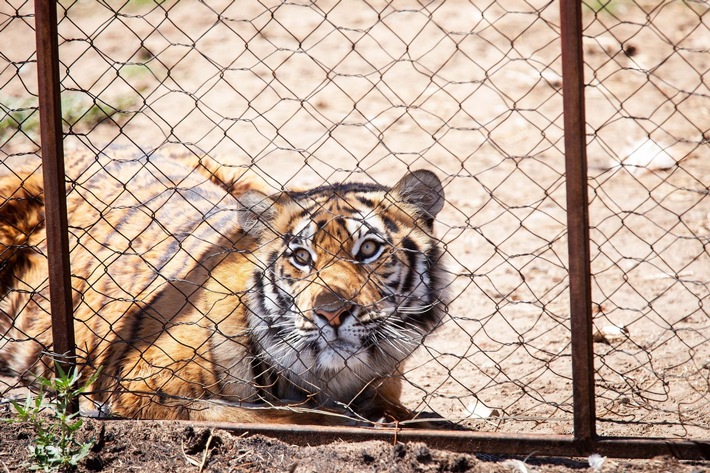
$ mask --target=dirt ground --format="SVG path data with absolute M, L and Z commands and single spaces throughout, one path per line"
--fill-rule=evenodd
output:
M 383 441 L 347 442 L 335 440 L 324 445 L 302 446 L 290 445 L 277 439 L 258 435 L 237 435 L 228 431 L 184 424 L 123 421 L 100 421 L 88 419 L 80 434 L 82 439 L 92 439 L 96 442 L 89 456 L 78 465 L 77 472 L 198 472 L 294 472 L 305 473 L 346 472 L 430 472 L 569 473 L 579 471 L 599 472 L 688 473 L 702 473 L 710 470 L 710 462 L 679 461 L 673 458 L 661 457 L 645 460 L 628 460 L 604 458 L 598 469 L 591 468 L 588 458 L 519 457 L 443 451 L 431 448 L 424 443 L 387 443 Z M 0 463 L 3 472 L 28 471 L 30 465 L 25 454 L 34 433 L 26 424 L 7 424 L 0 431 Z
M 408 168 L 431 168 L 444 179 L 448 203 L 436 223 L 456 277 L 448 318 L 407 365 L 404 401 L 411 408 L 435 412 L 480 431 L 538 434 L 572 433 L 572 399 L 562 109 L 557 4 L 544 1 L 448 2 L 374 2 L 356 8 L 349 2 L 182 2 L 134 2 L 116 17 L 109 2 L 76 1 L 60 12 L 62 78 L 68 95 L 97 97 L 121 111 L 98 125 L 81 117 L 68 131 L 66 150 L 89 148 L 98 152 L 117 144 L 150 149 L 172 141 L 199 148 L 229 166 L 248 166 L 278 190 L 352 179 L 393 184 Z M 584 15 L 591 231 L 598 428 L 600 434 L 639 437 L 710 438 L 710 253 L 710 178 L 707 70 L 710 66 L 708 10 L 701 2 L 613 1 L 608 8 Z M 204 463 L 208 471 L 526 471 L 507 459 L 438 451 L 419 445 L 335 443 L 303 448 L 260 437 L 239 438 L 219 430 Z M 205 450 L 205 430 L 195 427 L 89 421 L 86 433 L 101 440 L 82 471 L 196 471 L 184 455 L 199 459 Z M 0 74 L 3 98 L 17 100 L 34 95 L 33 30 L 26 20 L 32 5 L 4 3 L 0 43 L 14 45 Z M 20 133 L 1 142 L 4 171 L 37 164 L 37 144 Z M 0 460 L 11 472 L 21 469 L 28 433 L 12 423 L 0 431 Z M 708 466 L 657 459 L 649 461 L 607 460 L 602 471 L 706 471 Z M 587 460 L 528 460 L 528 471 L 589 470 Z M 476 403 L 497 410 L 499 416 L 478 418 Z

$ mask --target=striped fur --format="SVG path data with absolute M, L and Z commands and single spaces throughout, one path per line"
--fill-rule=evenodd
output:
M 444 193 L 438 178 L 426 170 L 408 174 L 391 189 L 372 184 L 335 184 L 304 191 L 266 195 L 267 189 L 242 173 L 228 172 L 211 162 L 164 150 L 145 157 L 119 154 L 99 159 L 86 155 L 73 156 L 68 171 L 71 181 L 68 203 L 77 355 L 86 375 L 101 366 L 101 375 L 92 387 L 92 399 L 113 415 L 132 418 L 183 419 L 238 422 L 351 423 L 354 418 L 404 420 L 413 416 L 400 402 L 402 363 L 439 323 L 443 315 L 449 279 L 442 263 L 442 250 L 432 233 L 434 218 L 444 204 Z M 29 382 L 32 374 L 48 374 L 51 341 L 40 177 L 0 178 L 0 263 L 3 298 L 0 302 L 0 370 Z M 341 416 L 308 413 L 315 407 L 349 415 Z

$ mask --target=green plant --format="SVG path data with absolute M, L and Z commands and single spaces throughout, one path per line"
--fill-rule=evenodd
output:
M 85 130 L 93 129 L 97 125 L 119 112 L 119 108 L 124 108 L 128 106 L 131 101 L 124 98 L 114 98 L 115 107 L 97 98 L 92 98 L 87 92 L 67 91 L 63 91 L 61 100 L 62 110 L 62 115 L 65 131 L 78 129 Z
M 625 0 L 583 0 L 583 5 L 596 14 L 599 13 L 605 13 L 615 15 L 619 13 L 619 9 L 623 7 Z
M 126 95 L 111 98 L 111 104 L 101 99 L 92 97 L 88 92 L 66 90 L 61 95 L 62 118 L 65 132 L 70 131 L 76 132 L 89 130 L 108 119 L 117 115 L 126 116 L 135 112 L 126 112 L 135 101 L 135 97 Z M 20 132 L 31 139 L 36 140 L 39 134 L 39 112 L 36 98 L 23 99 L 19 98 L 10 98 L 0 103 L 0 144 L 11 138 L 13 134 Z
M 34 428 L 35 436 L 29 450 L 34 463 L 32 470 L 56 471 L 62 468 L 73 468 L 87 455 L 95 442 L 92 440 L 81 444 L 74 436 L 84 424 L 78 413 L 70 413 L 71 407 L 77 399 L 97 378 L 100 370 L 96 371 L 83 385 L 77 386 L 80 379 L 80 372 L 75 367 L 66 372 L 57 363 L 56 368 L 57 377 L 50 379 L 37 377 L 39 391 L 36 397 L 26 397 L 24 404 L 12 401 L 17 412 L 16 421 L 29 423 Z
M 27 99 L 19 99 L 6 103 L 0 103 L 0 140 L 4 139 L 4 137 L 20 130 L 25 134 L 36 135 L 39 127 L 39 117 L 37 104 L 35 100 Z

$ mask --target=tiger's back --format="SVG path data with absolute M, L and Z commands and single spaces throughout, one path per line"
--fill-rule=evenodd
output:
M 330 408 L 349 403 L 366 418 L 405 418 L 411 414 L 399 403 L 400 386 L 397 374 L 406 358 L 440 321 L 448 278 L 441 267 L 442 252 L 430 234 L 433 218 L 444 203 L 439 180 L 427 173 L 410 174 L 392 190 L 370 184 L 346 184 L 269 196 L 221 175 L 222 181 L 166 153 L 99 161 L 80 156 L 69 169 L 72 184 L 68 199 L 77 356 L 86 373 L 101 366 L 101 375 L 92 388 L 94 400 L 117 415 L 135 418 L 174 418 L 244 422 L 323 422 L 320 418 L 279 410 L 244 409 L 240 406 L 269 402 Z M 0 366 L 20 377 L 52 364 L 42 353 L 52 349 L 42 229 L 31 231 L 34 258 L 29 266 L 7 265 L 32 293 L 10 291 L 0 304 Z M 327 422 L 343 423 L 341 418 L 328 418 Z

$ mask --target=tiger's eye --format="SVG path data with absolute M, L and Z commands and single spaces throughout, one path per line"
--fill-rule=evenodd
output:
M 379 250 L 381 245 L 379 242 L 372 240 L 365 240 L 361 245 L 359 250 L 359 254 L 361 258 L 366 259 L 374 256 Z
M 312 261 L 312 257 L 310 253 L 307 249 L 303 248 L 298 248 L 293 252 L 292 256 L 295 263 L 301 266 L 309 266 Z

